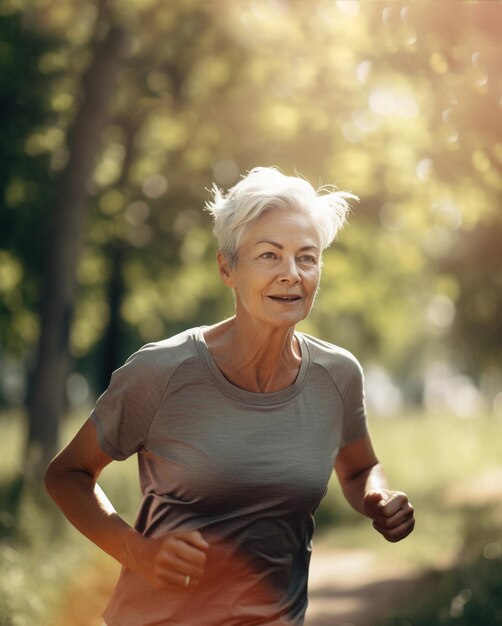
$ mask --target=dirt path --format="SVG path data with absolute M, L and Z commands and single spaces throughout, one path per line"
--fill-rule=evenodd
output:
M 359 550 L 332 550 L 316 545 L 313 555 L 310 573 L 309 598 L 309 607 L 305 626 L 372 626 L 387 615 L 407 594 L 411 592 L 420 580 L 423 574 L 419 569 L 395 560 L 382 563 L 381 558 L 371 551 Z
M 421 572 L 399 561 L 383 563 L 372 551 L 331 549 L 320 543 L 315 544 L 310 573 L 309 609 L 305 626 L 372 626 L 389 612 L 404 595 L 413 590 L 420 578 Z M 100 614 L 106 604 L 118 575 L 118 568 L 113 561 L 104 555 L 96 553 L 96 558 L 81 572 L 69 591 L 65 602 L 58 614 L 51 619 L 49 626 L 101 626 Z

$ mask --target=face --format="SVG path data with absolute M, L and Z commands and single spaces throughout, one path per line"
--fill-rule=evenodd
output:
M 299 212 L 272 211 L 264 214 L 251 225 L 246 232 L 239 248 L 239 257 L 235 267 L 230 267 L 220 252 L 218 256 L 220 272 L 225 283 L 234 289 L 236 300 L 236 314 L 242 318 L 247 316 L 251 322 L 263 322 L 276 327 L 291 327 L 306 317 L 311 310 L 319 284 L 321 252 L 318 234 L 310 218 Z

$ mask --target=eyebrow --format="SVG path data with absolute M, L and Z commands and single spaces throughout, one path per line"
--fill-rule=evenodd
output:
M 257 242 L 253 245 L 267 244 L 271 245 L 281 250 L 285 247 L 281 244 L 277 242 L 270 240 L 261 240 Z M 311 245 L 307 245 L 300 248 L 299 251 L 312 250 L 318 250 L 318 247 L 313 244 Z

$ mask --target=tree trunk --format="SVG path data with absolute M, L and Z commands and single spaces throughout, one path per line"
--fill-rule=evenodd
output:
M 122 239 L 117 237 L 107 247 L 107 254 L 109 266 L 109 275 L 107 291 L 109 312 L 109 318 L 102 342 L 102 351 L 101 366 L 98 378 L 98 390 L 100 394 L 108 387 L 113 371 L 122 364 L 126 356 L 123 352 L 124 326 L 121 315 L 121 309 L 126 289 L 123 273 L 123 268 L 127 255 L 128 248 Z M 126 119 L 118 120 L 117 124 L 121 126 L 125 132 L 125 152 L 121 175 L 117 183 L 121 189 L 128 190 L 128 182 L 131 165 L 133 164 L 136 152 L 135 141 L 139 130 L 143 122 L 143 117 L 135 112 L 133 116 Z
M 108 291 L 109 321 L 103 339 L 103 355 L 101 361 L 100 375 L 98 380 L 99 388 L 99 393 L 101 393 L 108 387 L 112 373 L 123 362 L 122 345 L 122 336 L 121 307 L 125 290 L 123 275 L 123 265 L 125 252 L 123 243 L 119 241 L 115 241 L 109 248 L 108 253 L 110 268 L 110 273 L 107 293 Z
M 82 244 L 87 212 L 87 187 L 92 171 L 101 136 L 107 117 L 107 107 L 125 46 L 126 34 L 122 28 L 112 25 L 101 43 L 97 47 L 83 84 L 83 101 L 70 135 L 68 164 L 63 174 L 53 210 L 47 268 L 41 307 L 41 333 L 29 409 L 29 425 L 26 452 L 26 471 L 37 477 L 41 476 L 43 470 L 58 448 L 59 424 L 65 408 L 65 393 L 70 364 L 69 338 L 76 288 L 76 271 Z

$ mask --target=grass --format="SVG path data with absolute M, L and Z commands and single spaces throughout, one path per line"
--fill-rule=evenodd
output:
M 463 532 L 464 509 L 469 508 L 468 493 L 461 507 L 448 504 L 448 496 L 451 490 L 471 482 L 476 476 L 502 466 L 499 443 L 502 439 L 502 421 L 487 417 L 480 417 L 467 420 L 444 416 L 436 416 L 417 413 L 400 418 L 371 420 L 370 427 L 372 440 L 378 456 L 384 466 L 392 488 L 404 491 L 408 494 L 416 510 L 417 526 L 414 535 L 398 546 L 405 556 L 424 566 L 436 566 L 449 561 L 462 548 L 464 539 Z M 374 536 L 366 532 L 367 522 L 351 510 L 343 499 L 335 477 L 333 477 L 327 496 L 319 511 L 318 522 L 320 533 L 328 542 L 333 528 L 332 541 L 338 543 L 342 542 L 349 547 L 374 544 Z M 388 545 L 384 542 L 381 550 L 386 550 Z
M 410 562 L 424 570 L 424 577 L 410 597 L 404 597 L 395 614 L 382 621 L 379 626 L 502 626 L 502 500 L 500 443 L 502 439 L 502 421 L 489 417 L 480 417 L 467 420 L 438 416 L 416 414 L 397 420 L 379 420 L 372 423 L 372 438 L 378 454 L 386 469 L 392 487 L 406 491 L 415 506 L 417 522 L 415 532 L 403 542 L 396 545 L 375 541 L 363 518 L 357 518 L 346 505 L 334 480 L 331 485 L 323 509 L 322 535 L 330 543 L 351 548 L 370 547 L 386 560 L 393 559 Z
M 345 548 L 366 548 L 381 551 L 382 557 L 408 560 L 432 572 L 431 587 L 426 585 L 422 597 L 417 589 L 417 605 L 388 619 L 382 626 L 435 626 L 439 624 L 466 626 L 497 626 L 502 623 L 502 603 L 500 599 L 502 546 L 501 540 L 502 514 L 499 507 L 484 503 L 472 485 L 478 475 L 501 466 L 502 421 L 486 417 L 464 420 L 442 416 L 416 414 L 397 419 L 378 419 L 371 422 L 372 439 L 393 487 L 408 492 L 416 510 L 417 526 L 414 535 L 398 545 L 390 545 L 375 535 L 367 521 L 356 514 L 346 504 L 334 479 L 317 515 L 317 535 L 323 542 Z M 20 495 L 18 477 L 22 468 L 23 422 L 20 412 L 0 415 L 0 506 L 0 626 L 53 626 L 52 617 L 64 598 L 69 583 L 79 576 L 83 564 L 97 558 L 98 551 L 69 526 L 45 495 L 40 485 L 26 489 Z M 135 458 L 121 463 L 115 463 L 106 469 L 100 483 L 120 513 L 132 522 L 139 498 Z M 78 428 L 83 418 L 76 417 L 65 423 L 63 441 L 68 440 Z M 492 621 L 485 621 L 488 610 Z

